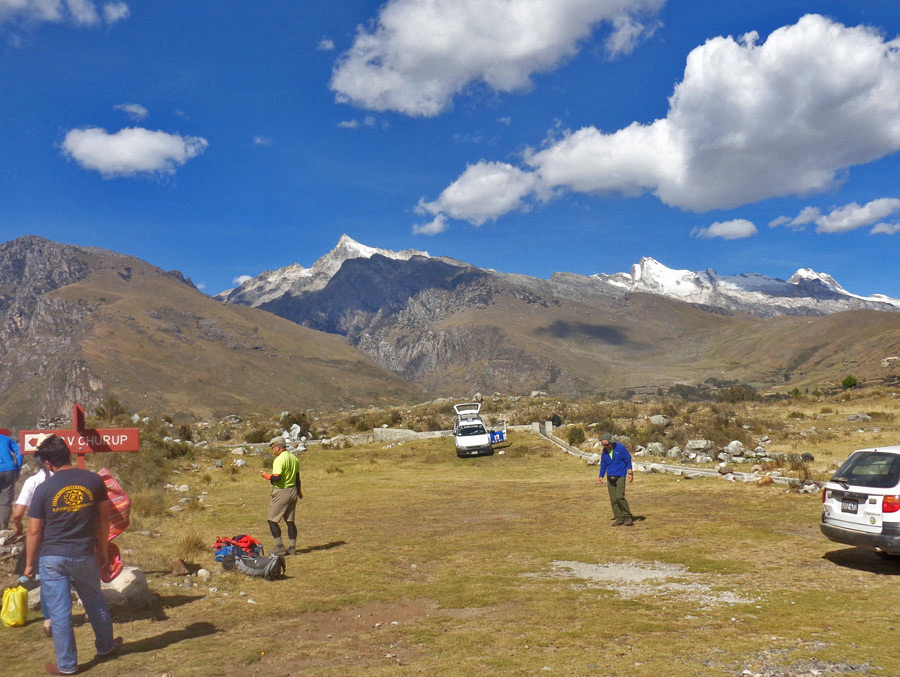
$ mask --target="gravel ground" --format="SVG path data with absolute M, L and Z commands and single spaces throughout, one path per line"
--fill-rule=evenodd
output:
M 631 562 L 598 564 L 570 561 L 553 561 L 553 577 L 587 580 L 591 586 L 609 589 L 626 598 L 661 594 L 694 602 L 705 608 L 718 606 L 753 603 L 755 600 L 727 590 L 714 590 L 718 577 L 711 574 L 692 574 L 684 565 L 655 562 Z

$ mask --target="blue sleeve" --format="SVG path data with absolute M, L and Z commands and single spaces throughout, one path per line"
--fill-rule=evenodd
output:
M 17 442 L 11 439 L 11 447 L 15 454 L 17 460 L 16 469 L 21 469 L 23 462 L 23 456 L 20 450 L 19 446 Z
M 601 478 L 606 474 L 610 460 L 610 455 L 601 453 L 601 460 L 599 474 Z
M 632 458 L 630 453 L 623 445 L 623 449 L 625 453 L 625 466 L 628 470 L 632 470 Z

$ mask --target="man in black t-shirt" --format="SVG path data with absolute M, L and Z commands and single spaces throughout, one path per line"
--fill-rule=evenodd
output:
M 62 438 L 52 436 L 40 443 L 36 455 L 42 467 L 54 473 L 36 489 L 30 506 L 26 548 L 27 553 L 25 575 L 32 577 L 38 568 L 37 554 L 40 550 L 39 570 L 43 595 L 50 615 L 57 662 L 45 664 L 45 668 L 49 674 L 74 674 L 78 670 L 76 645 L 71 620 L 70 584 L 77 591 L 93 629 L 98 657 L 109 656 L 122 645 L 121 638 L 113 638 L 112 623 L 106 602 L 101 592 L 99 571 L 107 562 L 110 505 L 104 481 L 95 473 L 73 467 L 70 462 L 70 452 Z

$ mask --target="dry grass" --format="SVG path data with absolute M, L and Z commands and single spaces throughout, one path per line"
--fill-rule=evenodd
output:
M 805 660 L 868 666 L 879 674 L 900 674 L 900 665 L 888 629 L 896 626 L 896 587 L 900 566 L 828 542 L 818 532 L 819 497 L 710 480 L 683 481 L 675 477 L 639 474 L 628 495 L 635 513 L 647 517 L 632 528 L 610 528 L 606 492 L 596 484 L 595 470 L 523 433 L 502 456 L 457 460 L 449 440 L 328 451 L 314 447 L 301 458 L 304 498 L 299 507 L 300 556 L 288 558 L 288 579 L 273 582 L 217 573 L 209 585 L 187 590 L 171 575 L 150 576 L 161 606 L 144 614 L 118 616 L 117 630 L 127 641 L 121 658 L 90 668 L 91 675 L 226 674 L 239 665 L 252 674 L 530 674 L 547 668 L 564 675 L 722 675 L 769 667 L 796 675 Z M 215 537 L 249 533 L 270 546 L 264 518 L 269 486 L 254 471 L 232 474 L 198 458 L 200 472 L 179 478 L 199 490 L 203 473 L 211 474 L 205 510 L 160 516 L 152 527 L 163 539 L 124 533 L 119 544 L 147 562 L 172 560 L 188 537 L 194 544 L 193 562 L 215 570 L 211 547 Z M 561 578 L 556 561 L 623 566 L 661 564 L 684 567 L 684 572 L 667 580 L 606 586 L 584 578 Z M 36 621 L 25 628 L 0 632 L 5 676 L 29 675 L 53 654 Z M 90 628 L 76 629 L 83 657 L 91 655 Z M 748 600 L 744 603 L 707 605 L 703 596 L 721 600 L 727 592 Z

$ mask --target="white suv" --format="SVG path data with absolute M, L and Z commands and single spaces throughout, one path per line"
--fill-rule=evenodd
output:
M 490 455 L 494 453 L 490 435 L 479 414 L 481 407 L 480 403 L 461 403 L 453 406 L 457 416 L 453 431 L 457 457 L 464 457 Z
M 900 446 L 855 450 L 822 490 L 823 512 L 820 528 L 823 534 L 833 542 L 875 549 L 877 553 L 890 557 L 900 556 Z

